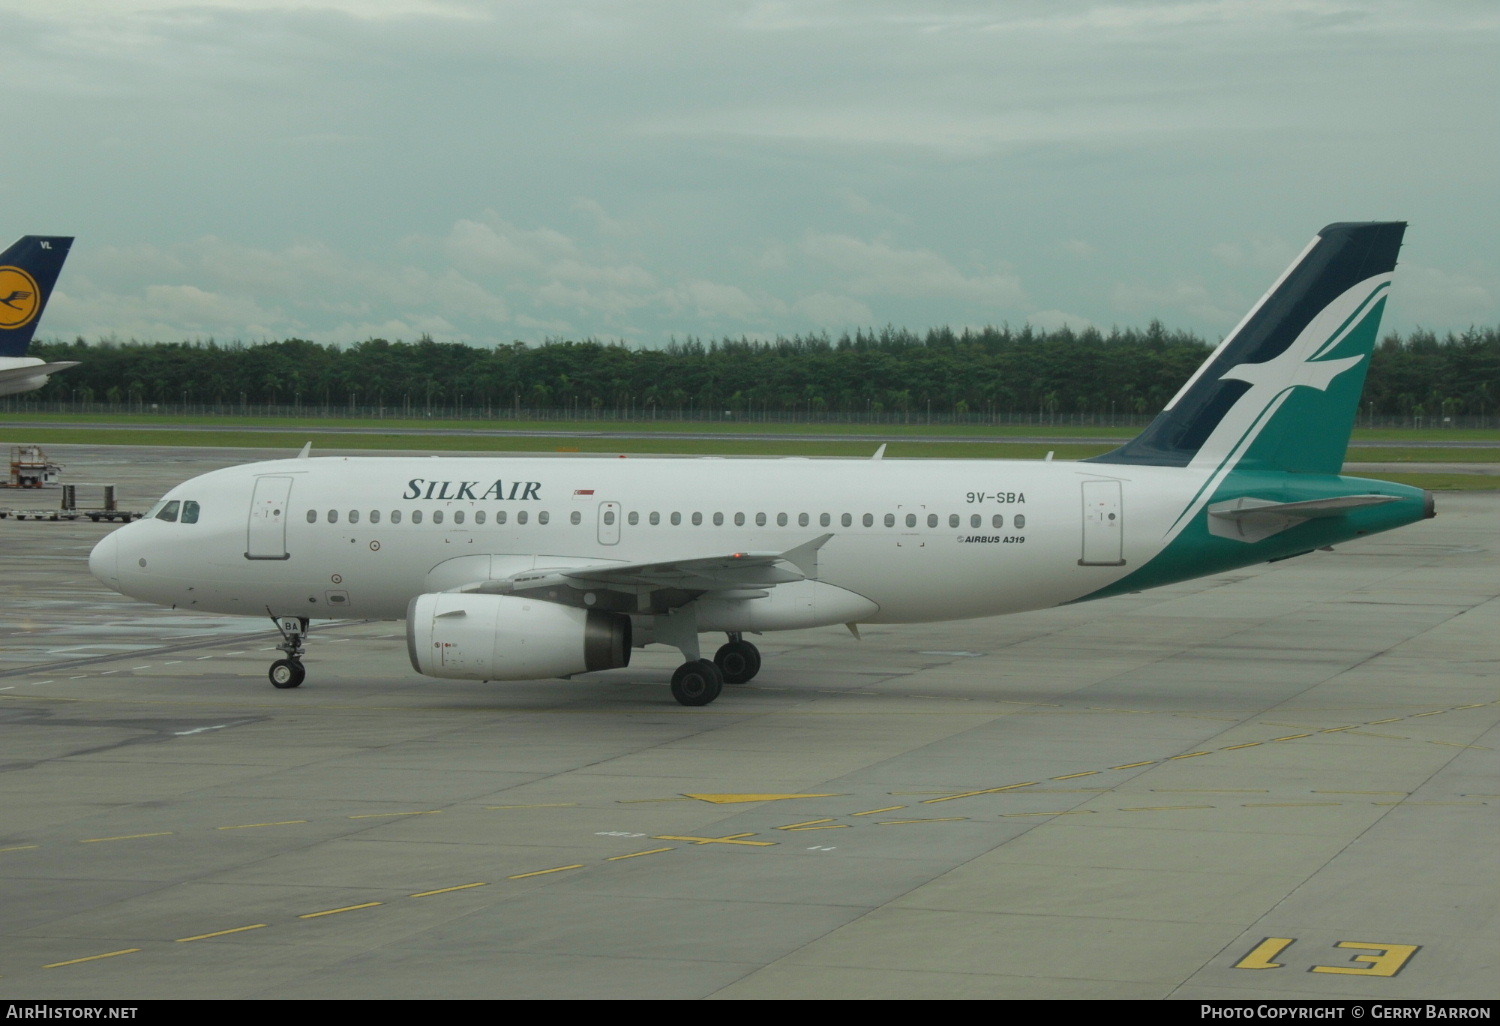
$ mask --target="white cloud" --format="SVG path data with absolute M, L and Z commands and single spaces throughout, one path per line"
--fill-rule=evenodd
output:
M 968 275 L 932 250 L 900 248 L 886 241 L 868 241 L 845 235 L 811 234 L 804 239 L 801 249 L 807 260 L 831 274 L 847 292 L 857 295 L 910 296 L 955 298 L 1001 308 L 1023 303 L 1025 296 L 1018 278 L 1010 271 L 992 271 Z

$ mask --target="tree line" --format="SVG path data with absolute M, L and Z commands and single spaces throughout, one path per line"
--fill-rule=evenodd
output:
M 641 416 L 796 414 L 814 418 L 926 413 L 929 419 L 1013 418 L 1018 415 L 1144 415 L 1156 413 L 1206 357 L 1208 341 L 1152 322 L 1147 328 L 1109 331 L 996 327 L 956 330 L 944 326 L 921 333 L 899 328 L 761 339 L 688 339 L 652 350 L 592 339 L 478 346 L 423 337 L 413 343 L 373 338 L 347 347 L 295 338 L 256 344 L 205 342 L 164 343 L 109 340 L 35 343 L 31 353 L 49 361 L 76 361 L 81 365 L 53 378 L 44 388 L 17 401 L 382 410 L 389 414 L 465 410 L 500 416 L 546 410 L 582 416 L 605 409 Z M 1375 349 L 1361 413 L 1376 416 L 1493 416 L 1500 397 L 1500 328 L 1473 328 L 1439 337 L 1430 331 L 1386 335 Z

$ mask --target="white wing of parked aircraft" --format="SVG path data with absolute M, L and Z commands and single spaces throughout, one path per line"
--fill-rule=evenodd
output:
M 662 643 L 682 653 L 671 690 L 681 704 L 702 705 L 757 673 L 761 656 L 744 634 L 842 624 L 914 622 L 988 616 L 1093 599 L 1286 558 L 1432 516 L 1432 496 L 1416 488 L 1341 476 L 1342 464 L 1405 226 L 1400 223 L 1342 223 L 1326 227 L 1141 435 L 1108 454 L 1078 462 L 859 459 L 307 458 L 266 462 L 209 473 L 173 488 L 148 517 L 106 536 L 91 553 L 90 568 L 101 581 L 127 595 L 186 609 L 273 617 L 285 638 L 269 676 L 277 687 L 298 687 L 309 620 L 355 616 L 405 620 L 410 661 L 417 672 L 443 678 L 509 680 L 557 677 L 627 665 L 633 648 Z M 699 635 L 712 631 L 728 635 L 711 660 L 700 656 Z

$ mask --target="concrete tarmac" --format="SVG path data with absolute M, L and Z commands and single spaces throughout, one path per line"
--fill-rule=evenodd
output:
M 429 680 L 409 669 L 401 623 L 337 622 L 313 631 L 303 688 L 276 692 L 264 677 L 278 639 L 267 622 L 184 614 L 118 597 L 88 576 L 85 557 L 111 524 L 0 521 L 0 992 L 9 998 L 1024 998 L 1493 1000 L 1500 989 L 1495 849 L 1500 839 L 1500 493 L 1440 494 L 1437 519 L 1307 557 L 1136 595 L 999 619 L 933 625 L 819 630 L 762 636 L 763 673 L 701 710 L 676 706 L 666 688 L 676 653 L 647 649 L 630 668 L 566 680 L 498 684 Z M 51 446 L 68 480 L 117 483 L 126 502 L 142 508 L 180 479 L 271 452 Z

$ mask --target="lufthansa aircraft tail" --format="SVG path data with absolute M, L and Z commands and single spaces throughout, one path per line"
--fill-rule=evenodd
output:
M 0 396 L 36 389 L 45 383 L 49 374 L 75 366 L 76 362 L 46 363 L 40 359 L 25 356 L 72 243 L 73 237 L 25 236 L 0 255 Z
M 25 236 L 0 255 L 0 357 L 23 357 L 26 352 L 73 241 L 72 237 Z
M 1090 462 L 1190 467 L 1220 475 L 1233 469 L 1338 475 L 1345 456 L 1405 227 L 1405 222 L 1334 223 L 1324 228 L 1140 436 Z

